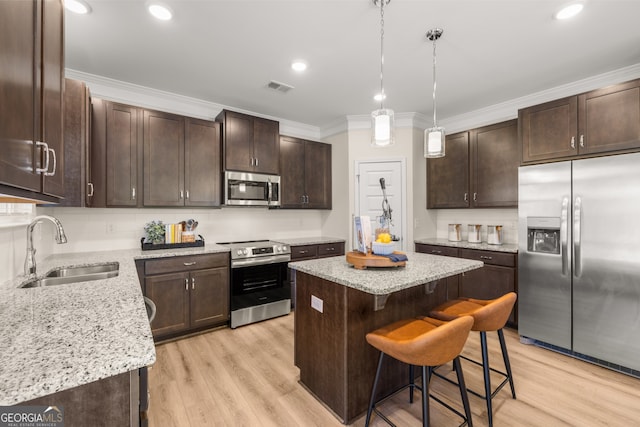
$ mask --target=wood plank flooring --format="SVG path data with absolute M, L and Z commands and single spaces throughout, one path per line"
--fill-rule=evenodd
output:
M 340 422 L 298 382 L 299 372 L 293 363 L 293 314 L 235 329 L 222 329 L 157 346 L 157 362 L 150 371 L 149 377 L 151 400 L 149 417 L 151 427 L 246 426 L 342 426 Z M 515 380 L 517 399 L 512 398 L 507 384 L 494 399 L 494 426 L 552 426 L 640 426 L 640 380 L 533 346 L 521 344 L 515 330 L 504 330 Z M 420 394 L 416 392 L 414 403 L 409 405 L 406 391 L 381 404 L 380 410 L 399 426 L 421 426 Z M 434 376 L 430 389 L 455 407 L 461 408 L 458 388 Z M 432 426 L 439 427 L 457 426 L 461 420 L 432 400 L 430 404 Z M 463 370 L 468 387 L 482 391 L 482 369 L 463 360 Z M 486 408 L 483 399 L 470 395 L 474 426 L 487 426 Z M 502 370 L 503 366 L 496 333 L 489 333 L 489 348 L 492 365 Z M 480 357 L 478 333 L 472 333 L 463 353 L 476 359 Z M 387 426 L 382 420 L 374 415 L 371 426 Z M 359 427 L 364 425 L 364 415 L 351 425 Z M 438 371 L 448 375 L 453 373 L 445 366 Z

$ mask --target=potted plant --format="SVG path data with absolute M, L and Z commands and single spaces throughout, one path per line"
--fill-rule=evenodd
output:
M 146 224 L 144 228 L 146 235 L 146 241 L 155 244 L 161 244 L 165 242 L 165 226 L 162 221 L 158 220 L 159 221 L 152 221 Z

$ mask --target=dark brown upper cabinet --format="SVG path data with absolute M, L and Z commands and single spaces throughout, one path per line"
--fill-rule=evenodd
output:
M 427 209 L 448 208 L 517 207 L 517 181 L 518 155 L 517 120 L 511 120 L 447 136 L 445 157 L 427 160 Z
M 216 121 L 223 123 L 222 134 L 224 158 L 224 169 L 228 170 L 279 175 L 279 122 L 230 111 L 224 110 L 217 116 Z
M 93 186 L 93 196 L 88 198 L 88 205 L 92 207 L 142 207 L 141 187 L 142 177 L 142 110 L 128 105 L 92 98 L 92 117 L 90 150 L 91 166 L 91 182 Z
M 526 164 L 595 156 L 607 153 L 637 151 L 640 146 L 640 79 L 627 82 L 519 110 L 519 137 L 522 149 L 521 163 Z
M 320 209 L 331 209 L 332 205 L 331 154 L 331 145 L 285 136 L 281 136 L 280 141 L 281 200 L 281 208 L 290 208 L 299 209 L 303 208 Z
M 195 119 L 172 114 L 153 111 L 144 111 L 144 206 L 158 206 L 162 207 L 181 206 L 220 206 L 220 146 L 219 123 Z
M 519 152 L 517 119 L 476 129 L 470 131 L 470 142 L 471 150 L 470 163 L 471 193 L 470 197 L 471 207 L 516 207 L 518 203 L 518 160 Z
M 462 132 L 446 136 L 445 157 L 427 159 L 427 209 L 446 208 L 466 208 L 470 206 L 469 199 L 469 132 Z
M 0 188 L 4 194 L 56 202 L 64 196 L 63 109 L 64 49 L 63 43 L 64 21 L 63 6 L 61 0 L 36 0 L 32 1 L 0 1 L 0 15 L 4 18 L 0 27 L 0 51 L 2 59 L 0 63 L 0 147 Z

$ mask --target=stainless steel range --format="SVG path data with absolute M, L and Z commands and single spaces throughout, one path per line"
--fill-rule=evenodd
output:
M 231 248 L 231 328 L 287 314 L 291 311 L 291 288 L 287 276 L 288 263 L 291 259 L 291 251 L 288 245 L 266 240 L 261 241 L 227 242 L 218 244 Z

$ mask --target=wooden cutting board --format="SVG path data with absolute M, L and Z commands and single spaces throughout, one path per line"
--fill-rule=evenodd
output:
M 380 267 L 403 267 L 406 265 L 406 261 L 394 262 L 387 257 L 373 254 L 370 253 L 366 255 L 358 251 L 351 251 L 346 254 L 346 261 L 357 269 L 365 269 L 369 267 L 377 268 Z M 404 252 L 394 251 L 393 254 L 404 254 Z

